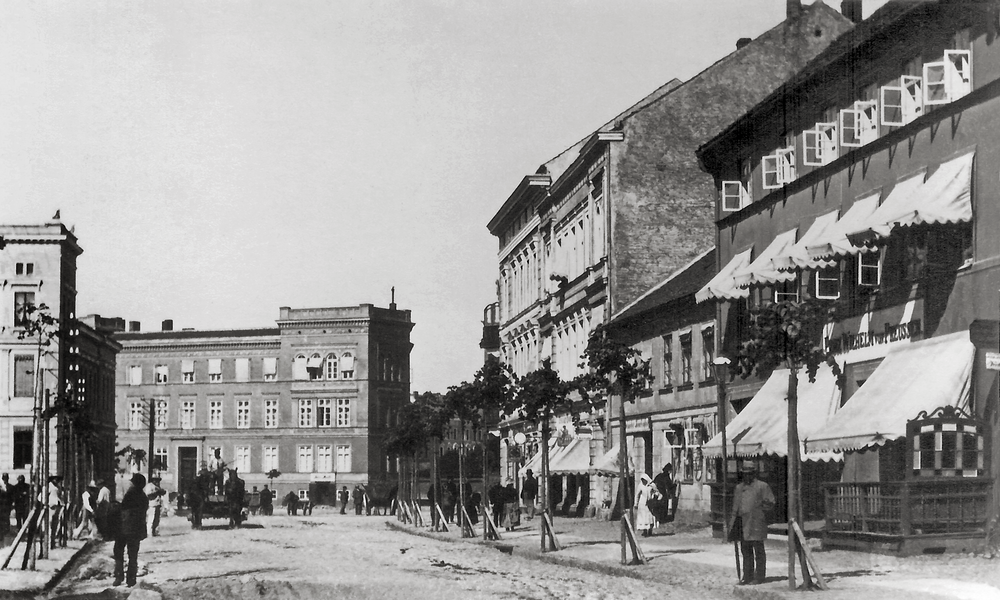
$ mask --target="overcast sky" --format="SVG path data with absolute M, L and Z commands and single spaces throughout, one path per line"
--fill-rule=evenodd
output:
M 85 250 L 78 263 L 78 311 L 141 321 L 146 331 L 170 317 L 177 328 L 272 327 L 280 306 L 388 305 L 394 285 L 398 307 L 413 310 L 412 389 L 439 391 L 472 376 L 482 361 L 480 342 L 482 307 L 495 300 L 497 243 L 485 226 L 523 176 L 671 78 L 688 79 L 734 49 L 738 37 L 755 37 L 783 19 L 786 0 L 496 1 L 210 1 L 31 2 L 0 0 L 0 223 L 43 223 L 59 208 Z M 866 15 L 885 0 L 868 1 Z

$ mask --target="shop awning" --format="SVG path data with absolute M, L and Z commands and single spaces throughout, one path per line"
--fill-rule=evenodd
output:
M 550 462 L 549 472 L 552 474 L 586 474 L 591 470 L 590 457 L 590 445 L 589 440 L 579 439 L 574 439 L 567 447 L 560 452 L 558 458 Z
M 741 288 L 746 288 L 753 284 L 770 284 L 780 281 L 788 281 L 794 279 L 794 274 L 786 272 L 780 272 L 775 269 L 771 260 L 786 253 L 795 243 L 797 232 L 797 228 L 778 234 L 763 252 L 751 263 L 747 267 L 737 270 L 733 275 L 735 285 Z
M 808 251 L 808 247 L 820 241 L 827 230 L 837 222 L 839 211 L 834 211 L 818 216 L 800 240 L 775 257 L 771 260 L 773 268 L 779 271 L 793 271 L 797 269 L 812 269 L 828 267 L 833 265 L 835 261 L 812 258 Z
M 521 477 L 525 476 L 527 470 L 532 470 L 533 474 L 537 476 L 541 474 L 542 458 L 542 452 L 540 448 L 520 470 L 519 473 Z M 556 445 L 556 440 L 554 437 L 549 440 L 550 456 L 549 454 L 550 465 L 551 467 L 551 462 L 557 454 L 560 449 Z
M 788 410 L 787 398 L 789 369 L 779 369 L 774 371 L 765 383 L 743 410 L 726 426 L 727 454 L 745 457 L 767 455 L 787 456 L 787 438 Z M 841 399 L 841 390 L 831 369 L 825 365 L 820 367 L 814 382 L 810 382 L 806 373 L 800 370 L 797 380 L 798 408 L 798 428 L 800 441 L 820 429 L 836 411 Z M 707 456 L 719 456 L 722 452 L 720 433 L 703 445 L 703 453 Z M 807 453 L 800 447 L 801 460 L 840 460 L 840 455 L 834 452 L 822 453 Z
M 966 408 L 969 400 L 971 375 L 975 349 L 966 331 L 899 346 L 889 351 L 882 362 L 862 386 L 825 426 L 807 436 L 802 436 L 808 451 L 840 451 L 855 450 L 897 439 L 906 435 L 906 423 L 925 411 L 929 414 L 937 408 L 949 405 Z
M 321 356 L 315 355 L 309 358 L 307 362 L 307 368 L 321 368 L 323 364 L 323 360 Z
M 745 290 L 738 288 L 735 284 L 733 277 L 734 273 L 750 264 L 752 252 L 752 247 L 735 255 L 703 288 L 696 293 L 696 302 L 700 303 L 710 299 L 729 300 L 748 297 L 749 293 Z
M 616 476 L 620 475 L 620 466 L 619 457 L 620 447 L 616 445 L 596 461 L 591 470 L 593 472 L 599 475 Z M 634 472 L 634 464 L 631 456 L 628 456 L 628 472 Z
M 838 221 L 827 228 L 819 239 L 806 246 L 810 258 L 815 260 L 847 255 L 855 255 L 868 249 L 856 246 L 847 237 L 847 232 L 853 232 L 863 229 L 872 213 L 876 210 L 880 194 L 874 194 L 856 201 L 850 208 Z
M 899 183 L 886 200 L 872 215 L 870 231 L 877 236 L 887 237 L 895 226 L 908 226 L 922 224 L 935 224 L 967 222 L 972 220 L 971 181 L 974 153 L 969 153 L 944 163 L 923 183 L 921 175 Z M 896 190 L 905 186 L 898 196 Z

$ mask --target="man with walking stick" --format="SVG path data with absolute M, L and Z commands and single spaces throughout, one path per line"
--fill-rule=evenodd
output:
M 740 580 L 740 585 L 754 585 L 763 583 L 766 576 L 766 556 L 764 544 L 767 534 L 767 521 L 764 514 L 773 509 L 775 501 L 773 493 L 767 484 L 757 479 L 757 466 L 751 462 L 744 462 L 742 469 L 743 481 L 736 486 L 734 494 L 733 513 L 730 524 L 730 540 L 739 541 L 743 560 L 743 574 Z M 739 574 L 739 562 L 736 568 Z

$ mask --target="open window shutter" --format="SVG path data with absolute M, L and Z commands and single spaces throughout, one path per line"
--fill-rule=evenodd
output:
M 770 155 L 762 157 L 763 189 L 777 189 L 782 187 L 779 174 L 779 160 L 777 155 Z
M 972 91 L 971 52 L 967 50 L 945 50 L 944 55 L 947 88 L 949 100 L 954 100 Z
M 722 193 L 723 199 L 722 206 L 722 210 L 728 212 L 738 211 L 743 207 L 744 195 L 744 188 L 742 182 L 736 181 L 723 181 L 722 186 Z
M 859 131 L 859 124 L 860 116 L 859 111 L 852 109 L 845 109 L 840 111 L 840 142 L 842 147 L 859 147 L 863 145 L 860 140 Z
M 923 66 L 923 100 L 925 105 L 930 105 L 945 104 L 950 101 L 948 91 L 946 71 L 946 66 L 944 61 L 927 62 Z

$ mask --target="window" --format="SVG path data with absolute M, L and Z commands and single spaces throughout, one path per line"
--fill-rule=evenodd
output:
M 603 180 L 604 174 L 601 170 L 591 180 L 591 197 L 593 205 L 594 222 L 593 237 L 593 254 L 594 262 L 597 262 L 606 256 L 605 222 L 603 202 L 603 189 L 604 185 Z
M 338 445 L 336 448 L 336 472 L 349 472 L 352 470 L 351 447 L 348 445 Z
M 880 91 L 881 121 L 882 125 L 899 126 L 906 125 L 923 114 L 923 78 L 905 75 L 900 78 L 899 86 L 883 86 Z
M 208 363 L 209 367 L 208 372 L 210 382 L 222 382 L 222 359 L 209 359 Z
M 842 110 L 840 114 L 840 144 L 845 147 L 860 147 L 876 139 L 878 134 L 877 123 L 877 101 L 860 100 L 854 103 L 853 108 Z
M 263 459 L 262 470 L 265 474 L 272 470 L 279 470 L 278 451 L 278 446 L 263 446 Z
M 154 449 L 153 468 L 162 471 L 169 469 L 168 460 L 168 449 L 165 447 L 159 447 Z
M 828 123 L 818 123 L 811 129 L 803 132 L 804 164 L 810 166 L 824 166 L 837 158 L 837 125 L 834 121 Z
M 238 382 L 245 382 L 249 381 L 250 365 L 250 358 L 237 358 L 235 361 L 235 380 Z
M 673 385 L 673 360 L 672 335 L 665 335 L 663 338 L 663 357 L 662 380 L 662 387 L 669 387 Z
M 692 381 L 692 341 L 690 332 L 682 335 L 680 339 L 681 347 L 681 384 L 690 384 Z
M 276 381 L 277 361 L 277 357 L 265 357 L 263 360 L 263 381 Z
M 323 358 L 317 353 L 309 357 L 306 365 L 308 378 L 310 380 L 319 380 L 323 379 Z
M 265 401 L 264 413 L 265 421 L 265 428 L 278 428 L 278 400 L 274 399 L 269 399 Z
M 329 354 L 326 359 L 326 378 L 329 380 L 334 380 L 339 378 L 338 360 L 336 354 Z
M 972 92 L 971 51 L 967 50 L 946 50 L 942 61 L 924 63 L 923 68 L 923 99 L 925 105 L 946 104 Z
M 786 301 L 795 302 L 799 302 L 799 277 L 798 275 L 790 281 L 776 282 L 774 286 L 774 302 L 780 302 Z
M 775 154 L 762 157 L 763 185 L 764 189 L 778 189 L 795 180 L 796 176 L 795 149 L 793 147 L 778 149 Z
M 316 401 L 317 415 L 317 425 L 320 427 L 331 427 L 333 423 L 332 410 L 332 399 L 319 399 Z
M 355 364 L 355 360 L 351 353 L 345 352 L 341 358 L 341 375 L 343 379 L 354 379 Z
M 350 427 L 350 399 L 342 398 L 337 400 L 337 419 L 336 423 L 337 427 Z
M 315 425 L 314 419 L 313 402 L 311 399 L 303 399 L 299 401 L 299 427 L 314 427 Z
M 877 287 L 881 279 L 881 268 L 880 251 L 876 251 L 858 254 L 858 285 L 864 287 Z
M 35 292 L 14 292 L 14 318 L 13 325 L 16 327 L 22 327 L 27 326 L 30 320 L 30 316 L 35 304 Z
M 745 183 L 741 181 L 722 181 L 722 210 L 726 212 L 735 212 L 751 204 L 752 199 Z
M 713 379 L 714 375 L 714 346 L 715 340 L 714 331 L 714 327 L 710 326 L 702 329 L 702 358 L 701 363 L 702 377 L 702 381 L 709 381 Z
M 333 463 L 332 446 L 328 445 L 317 445 L 317 452 L 316 471 L 326 473 L 333 472 Z
M 182 404 L 181 425 L 182 429 L 194 429 L 196 424 L 195 411 L 195 401 L 184 401 Z
M 155 383 L 160 385 L 168 383 L 168 365 L 157 365 L 154 370 L 155 376 Z
M 34 397 L 34 381 L 35 363 L 33 355 L 19 355 L 15 354 L 13 359 L 14 371 L 14 397 L 21 398 L 29 398 Z
M 298 446 L 298 455 L 297 470 L 298 472 L 307 473 L 313 472 L 314 467 L 313 460 L 313 446 Z
M 246 429 L 250 428 L 250 400 L 237 400 L 237 428 L 242 429 Z
M 138 365 L 133 365 L 129 367 L 129 386 L 135 386 L 142 385 L 142 367 Z
M 186 359 L 182 360 L 182 364 L 181 368 L 182 374 L 182 383 L 191 383 L 195 382 L 194 361 Z
M 14 427 L 13 434 L 12 463 L 12 468 L 17 469 L 27 469 L 32 465 L 33 441 L 33 430 L 29 427 Z
M 155 419 L 155 426 L 157 430 L 162 430 L 168 428 L 168 400 L 160 399 L 156 400 Z
M 29 276 L 33 275 L 34 269 L 34 263 L 25 263 L 17 262 L 15 268 L 15 274 L 19 276 Z
M 144 404 L 139 401 L 134 401 L 129 404 L 129 411 L 128 422 L 129 430 L 139 430 L 143 428 Z
M 209 429 L 223 429 L 223 415 L 222 400 L 212 400 L 209 404 Z
M 235 449 L 235 467 L 238 473 L 246 473 L 251 471 L 251 459 L 250 448 L 247 446 L 237 446 Z
M 305 355 L 299 355 L 295 357 L 293 365 L 293 379 L 298 380 L 304 380 L 308 379 L 308 374 L 306 365 L 307 363 Z
M 837 299 L 840 297 L 841 283 L 841 273 L 839 265 L 827 268 L 818 270 L 815 273 L 816 288 L 815 289 L 816 298 L 821 299 Z

